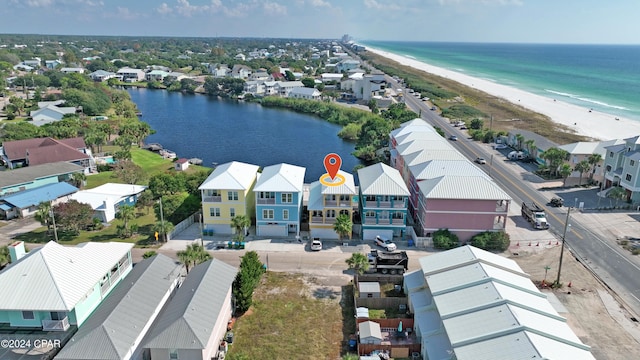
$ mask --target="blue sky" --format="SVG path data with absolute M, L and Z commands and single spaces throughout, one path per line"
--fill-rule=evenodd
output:
M 597 1 L 593 0 L 163 0 L 0 0 L 0 33 L 25 33 L 48 34 L 157 36 L 317 38 L 338 38 L 346 33 L 357 39 L 382 40 L 492 42 L 577 43 L 607 43 L 640 44 L 640 23 L 636 17 L 640 9 L 640 0 Z

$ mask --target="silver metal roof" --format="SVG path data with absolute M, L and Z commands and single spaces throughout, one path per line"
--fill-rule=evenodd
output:
M 462 176 L 446 175 L 436 178 L 426 179 L 418 183 L 421 192 L 425 198 L 438 199 L 452 199 L 475 200 L 511 200 L 511 197 L 496 184 L 485 176 Z
M 255 185 L 254 192 L 260 191 L 277 192 L 300 192 L 303 190 L 304 178 L 306 168 L 284 163 L 265 167 Z
M 206 189 L 217 190 L 245 190 L 249 189 L 257 177 L 257 172 L 260 166 L 234 161 L 217 166 L 216 168 L 199 187 L 200 190 Z
M 399 172 L 395 169 L 382 163 L 378 163 L 358 170 L 358 175 L 361 192 L 364 195 L 380 195 L 403 196 L 408 196 L 409 192 L 406 185 Z
M 137 264 L 129 274 L 117 286 L 83 324 L 55 358 L 57 360 L 108 359 L 128 359 L 144 336 L 148 328 L 168 298 L 169 293 L 174 289 L 180 278 L 182 266 L 167 256 L 159 254 Z
M 191 270 L 175 295 L 159 316 L 150 331 L 143 345 L 146 348 L 196 349 L 205 349 L 226 300 L 237 272 L 236 268 L 217 259 L 213 259 L 196 266 Z

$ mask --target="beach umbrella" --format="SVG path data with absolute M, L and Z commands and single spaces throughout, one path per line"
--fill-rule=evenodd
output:
M 398 332 L 402 332 L 403 330 L 403 326 L 402 321 L 400 321 L 398 327 Z

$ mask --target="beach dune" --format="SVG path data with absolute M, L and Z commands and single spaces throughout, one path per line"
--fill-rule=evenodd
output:
M 379 55 L 395 61 L 403 65 L 412 67 L 462 84 L 508 101 L 549 117 L 554 122 L 564 125 L 573 130 L 578 134 L 598 140 L 606 140 L 626 138 L 640 134 L 640 122 L 582 107 L 555 99 L 531 93 L 509 86 L 496 83 L 492 81 L 472 76 L 462 73 L 431 65 L 418 60 L 377 49 L 367 47 L 367 50 Z

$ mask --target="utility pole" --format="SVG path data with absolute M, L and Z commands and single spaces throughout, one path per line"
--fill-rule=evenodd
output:
M 202 248 L 204 248 L 203 237 L 203 218 L 202 209 L 201 212 L 199 214 L 200 234 L 201 244 Z
M 562 264 L 564 248 L 565 246 L 565 242 L 566 234 L 569 226 L 570 215 L 572 207 L 568 207 L 567 215 L 565 223 L 562 237 L 562 241 L 560 257 L 558 271 L 557 278 L 555 284 L 555 286 L 560 286 L 560 280 Z
M 159 202 L 160 209 L 161 225 L 161 230 L 164 242 L 166 242 L 166 236 L 164 228 L 163 210 L 162 203 L 162 197 L 160 197 Z
M 50 210 L 49 210 L 52 221 L 54 233 L 55 242 L 57 243 L 59 242 L 58 239 L 57 229 L 54 215 L 52 202 L 50 202 Z

